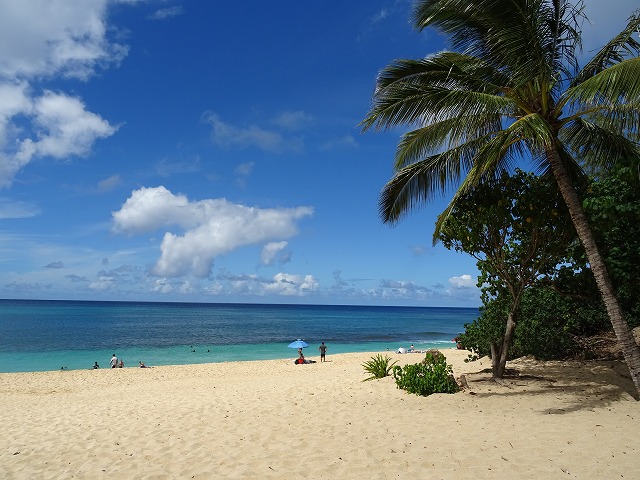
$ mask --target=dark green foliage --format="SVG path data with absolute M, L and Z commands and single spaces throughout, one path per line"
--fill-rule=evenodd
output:
M 391 364 L 391 358 L 387 356 L 383 357 L 380 353 L 368 361 L 362 364 L 364 368 L 367 373 L 371 374 L 371 376 L 363 380 L 364 381 L 375 379 L 383 378 L 390 375 L 391 369 L 397 362 L 395 361 Z
M 603 309 L 593 310 L 581 301 L 560 294 L 550 289 L 538 286 L 527 290 L 523 296 L 518 313 L 519 320 L 507 358 L 511 359 L 526 355 L 531 355 L 543 360 L 571 358 L 578 353 L 578 346 L 574 340 L 574 336 L 591 329 L 599 331 L 594 325 L 599 325 L 599 329 L 608 324 L 606 314 Z M 504 319 L 508 306 L 495 299 L 483 307 L 479 318 L 473 322 L 465 325 L 465 332 L 459 336 L 459 342 L 464 348 L 473 351 L 473 358 L 490 355 L 490 342 L 502 337 L 505 328 Z
M 597 243 L 605 255 L 605 261 L 627 319 L 631 327 L 640 325 L 640 257 L 640 188 L 638 176 L 638 164 L 632 168 L 626 167 L 610 169 L 605 177 L 591 183 L 584 207 L 593 227 Z
M 631 328 L 640 325 L 640 277 L 640 188 L 637 170 L 627 167 L 611 167 L 605 176 L 600 176 L 590 182 L 588 190 L 584 194 L 583 204 L 596 240 L 601 251 L 626 319 Z M 569 248 L 567 261 L 560 268 L 553 283 L 557 290 L 579 300 L 576 304 L 576 317 L 569 329 L 580 335 L 593 335 L 611 327 L 606 320 L 604 306 L 600 298 L 596 283 L 581 245 L 574 243 Z
M 425 352 L 425 357 L 422 361 L 422 363 L 427 364 L 431 363 L 444 362 L 446 361 L 446 357 L 443 353 L 436 349 L 430 349 Z
M 455 393 L 459 391 L 459 387 L 452 374 L 452 367 L 446 363 L 446 358 L 438 351 L 439 356 L 430 351 L 421 363 L 406 365 L 404 367 L 396 366 L 393 367 L 393 374 L 397 387 L 417 395 L 426 396 L 436 393 Z
M 516 329 L 516 335 L 513 344 L 512 356 L 532 355 L 539 359 L 545 360 L 569 358 L 576 355 L 578 348 L 568 328 L 571 320 L 575 318 L 576 302 L 546 288 L 532 288 L 527 291 L 520 306 L 520 322 Z

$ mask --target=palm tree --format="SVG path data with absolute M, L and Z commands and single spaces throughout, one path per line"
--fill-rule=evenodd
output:
M 586 253 L 633 381 L 640 396 L 640 351 L 626 322 L 576 189 L 585 180 L 584 165 L 605 169 L 616 162 L 638 162 L 640 158 L 639 138 L 640 116 L 640 43 L 632 38 L 640 26 L 640 15 L 630 16 L 626 28 L 601 49 L 583 68 L 579 69 L 578 54 L 581 44 L 582 3 L 572 4 L 565 0 L 417 0 L 413 14 L 414 26 L 420 30 L 431 26 L 450 37 L 452 49 L 417 60 L 396 60 L 378 75 L 372 108 L 362 123 L 363 129 L 387 129 L 404 124 L 413 129 L 401 137 L 395 156 L 395 175 L 384 187 L 379 200 L 381 217 L 385 223 L 394 223 L 411 210 L 453 186 L 458 188 L 450 204 L 437 219 L 434 242 L 458 198 L 486 179 L 493 178 L 525 159 L 531 160 L 540 173 L 554 177 Z

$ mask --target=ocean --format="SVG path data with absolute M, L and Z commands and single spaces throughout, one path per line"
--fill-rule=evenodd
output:
M 312 359 L 319 355 L 318 347 L 323 340 L 328 345 L 327 358 L 336 353 L 393 351 L 413 344 L 418 349 L 456 347 L 451 339 L 464 330 L 464 324 L 478 318 L 478 308 L 462 308 L 296 305 L 121 302 L 19 300 L 0 300 L 0 372 L 13 372 L 88 369 L 97 361 L 101 368 L 109 367 L 109 359 L 114 353 L 125 362 L 125 367 L 137 367 L 140 360 L 149 366 L 291 358 L 297 357 L 297 351 L 286 346 L 295 340 L 302 339 L 309 344 L 304 355 Z

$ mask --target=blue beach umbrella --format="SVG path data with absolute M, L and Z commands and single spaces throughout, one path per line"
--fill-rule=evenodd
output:
M 300 339 L 297 340 L 288 345 L 288 348 L 294 348 L 298 349 L 299 348 L 303 348 L 308 347 L 308 344 L 302 340 Z

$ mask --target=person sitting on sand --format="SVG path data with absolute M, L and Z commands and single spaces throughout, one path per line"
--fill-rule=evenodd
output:
M 100 368 L 98 363 L 99 362 L 95 361 L 93 367 L 91 368 L 95 369 L 99 369 Z
M 141 361 L 139 363 L 139 367 L 142 368 L 147 368 L 145 364 Z
M 124 368 L 124 363 L 122 359 L 121 358 L 118 364 L 118 368 Z

